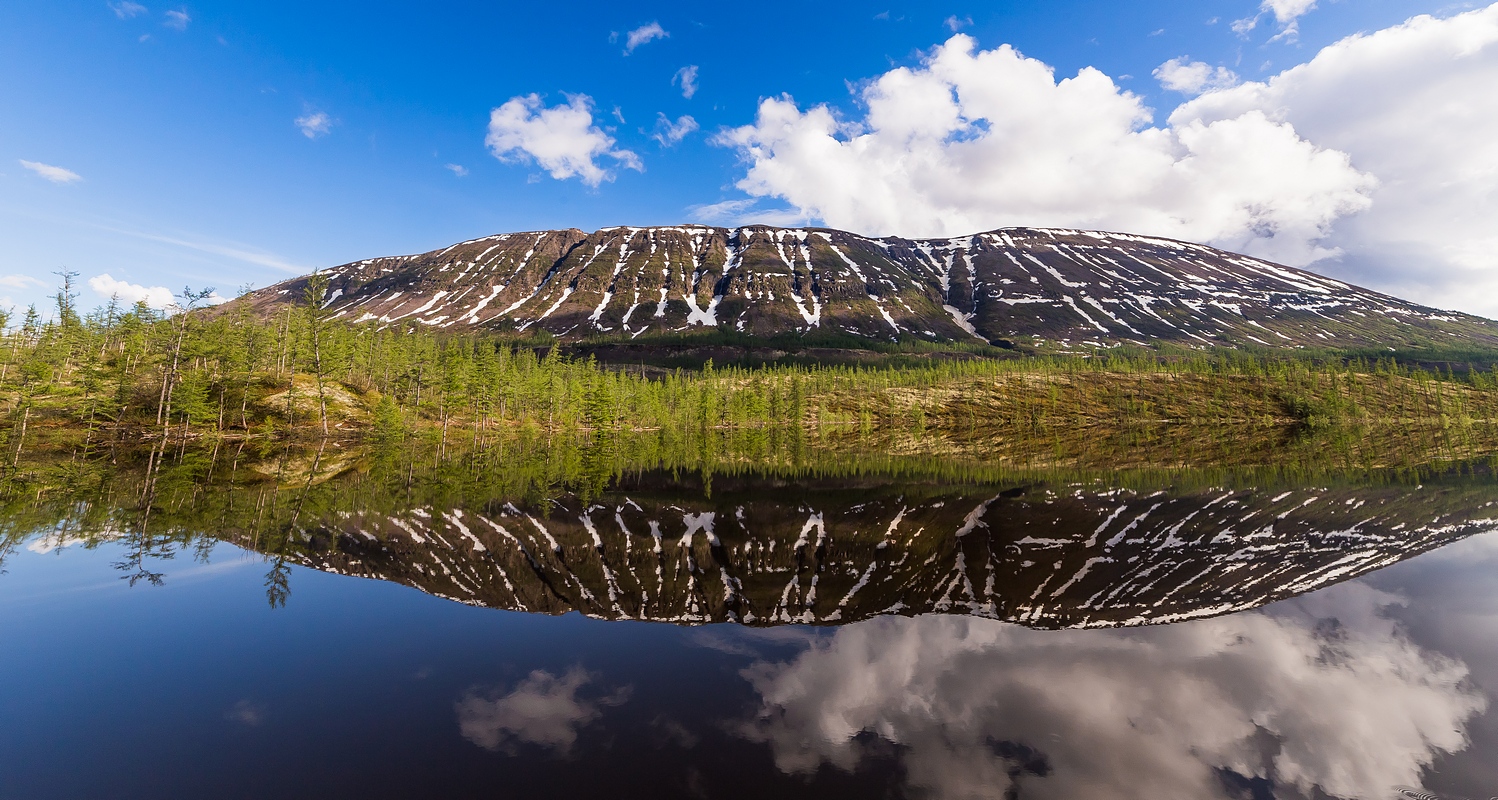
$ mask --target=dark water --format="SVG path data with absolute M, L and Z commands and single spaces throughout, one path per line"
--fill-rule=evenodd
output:
M 1498 549 L 1498 486 L 1487 469 L 1331 478 L 1185 476 L 1105 480 L 1056 475 L 973 478 L 636 472 L 593 483 L 451 492 L 453 480 L 408 469 L 404 483 L 376 470 L 296 486 L 200 475 L 174 489 L 127 475 L 96 476 L 9 506 L 0 576 L 0 797 L 564 797 L 1303 798 L 1489 797 L 1498 793 Z

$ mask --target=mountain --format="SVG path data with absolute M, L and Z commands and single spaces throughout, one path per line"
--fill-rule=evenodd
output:
M 612 227 L 589 234 L 577 229 L 493 235 L 418 255 L 368 259 L 328 269 L 329 288 L 324 303 L 334 317 L 356 323 L 413 324 L 455 330 L 547 331 L 564 338 L 631 338 L 712 329 L 762 336 L 813 332 L 874 340 L 981 341 L 1042 351 L 1067 351 L 1129 343 L 1265 347 L 1419 347 L 1461 345 L 1498 346 L 1498 322 L 1424 307 L 1308 272 L 1187 242 L 1116 233 L 1053 229 L 1009 228 L 952 239 L 869 238 L 831 229 L 678 227 Z M 238 300 L 267 315 L 304 296 L 306 276 L 261 289 Z
M 762 478 L 717 476 L 710 499 L 683 490 L 679 475 L 648 472 L 595 497 L 565 493 L 532 505 L 510 503 L 478 509 L 427 507 L 397 513 L 355 512 L 328 518 L 283 556 L 322 571 L 393 581 L 470 605 L 552 614 L 578 611 L 591 616 L 693 624 L 732 621 L 754 625 L 847 623 L 883 614 L 970 613 L 1041 628 L 1127 626 L 1163 623 L 1248 610 L 1345 580 L 1498 526 L 1488 485 L 1390 485 L 1353 487 L 1132 490 L 1066 483 L 979 487 L 945 487 L 849 480 L 781 482 Z

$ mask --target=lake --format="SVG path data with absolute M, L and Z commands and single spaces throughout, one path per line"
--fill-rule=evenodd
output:
M 822 457 L 689 464 L 544 443 L 478 453 L 184 450 L 42 463 L 6 487 L 0 558 L 0 797 L 542 797 L 1309 798 L 1488 797 L 1498 794 L 1498 487 L 1491 462 L 1465 461 L 1352 469 L 1091 469 Z

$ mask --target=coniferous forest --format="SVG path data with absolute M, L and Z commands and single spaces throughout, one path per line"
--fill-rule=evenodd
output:
M 555 343 L 485 332 L 454 333 L 415 326 L 354 325 L 328 319 L 317 301 L 324 289 L 314 278 L 303 301 L 266 320 L 239 304 L 225 309 L 204 306 L 212 290 L 185 290 L 169 313 L 117 302 L 83 311 L 73 273 L 61 273 L 54 308 L 0 316 L 0 400 L 8 462 L 14 466 L 28 448 L 72 450 L 197 439 L 402 441 L 411 438 L 478 443 L 518 433 L 792 431 L 827 445 L 851 444 L 888 453 L 965 453 L 979 458 L 1022 451 L 1032 458 L 1064 441 L 1116 442 L 1118 452 L 1149 451 L 1167 461 L 1188 442 L 1221 442 L 1217 450 L 1272 455 L 1291 435 L 1336 430 L 1345 448 L 1389 447 L 1425 429 L 1465 456 L 1486 452 L 1498 414 L 1498 371 L 1466 363 L 1457 369 L 1331 353 L 1102 351 L 1090 357 L 964 357 L 894 365 L 714 365 L 688 370 L 600 363 Z

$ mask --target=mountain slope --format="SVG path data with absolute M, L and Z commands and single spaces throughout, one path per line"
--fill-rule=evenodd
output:
M 1427 308 L 1308 272 L 1195 244 L 1118 233 L 1017 228 L 939 240 L 874 239 L 829 229 L 675 227 L 609 228 L 588 234 L 576 229 L 494 235 L 419 255 L 369 259 L 325 270 L 330 283 L 325 302 L 334 317 L 354 322 L 549 332 L 566 338 L 617 337 L 715 329 L 758 335 L 819 331 L 872 339 L 975 340 L 1062 351 L 1128 343 L 1276 347 L 1413 347 L 1464 344 L 1498 345 L 1498 322 Z M 252 293 L 242 300 L 264 314 L 302 298 L 307 278 L 298 278 Z

